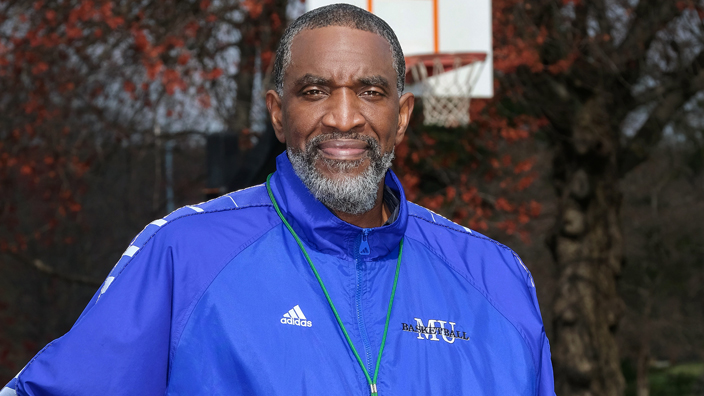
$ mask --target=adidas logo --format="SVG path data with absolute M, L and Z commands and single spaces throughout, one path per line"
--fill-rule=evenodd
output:
M 280 321 L 283 324 L 287 324 L 305 327 L 312 327 L 312 322 L 307 320 L 307 319 L 298 305 L 297 305 L 283 315 Z

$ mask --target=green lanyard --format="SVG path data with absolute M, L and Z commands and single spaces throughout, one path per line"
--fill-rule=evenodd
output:
M 344 335 L 350 348 L 355 356 L 364 373 L 371 390 L 371 396 L 377 396 L 377 381 L 380 363 L 386 340 L 392 306 L 396 290 L 400 267 L 403 248 L 403 237 L 399 245 L 399 252 L 392 291 L 388 307 L 385 325 L 381 345 L 378 355 L 373 380 L 370 376 L 363 362 L 355 348 L 351 340 L 324 284 L 306 250 L 302 242 L 283 215 L 279 208 L 270 186 L 270 180 L 273 173 L 267 177 L 266 186 L 271 201 L 278 215 L 295 239 L 320 285 L 329 305 L 333 312 L 338 324 Z

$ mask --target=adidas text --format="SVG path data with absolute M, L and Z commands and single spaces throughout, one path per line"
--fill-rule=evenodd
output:
M 288 318 L 283 318 L 279 321 L 284 324 L 288 324 L 300 326 L 305 327 L 312 327 L 312 323 L 313 322 L 304 320 Z

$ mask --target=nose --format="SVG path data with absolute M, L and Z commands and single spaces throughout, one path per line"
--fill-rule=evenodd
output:
M 353 90 L 345 88 L 334 90 L 328 101 L 328 107 L 322 121 L 324 126 L 343 132 L 349 132 L 359 127 L 364 125 L 366 121 L 360 109 L 360 99 Z

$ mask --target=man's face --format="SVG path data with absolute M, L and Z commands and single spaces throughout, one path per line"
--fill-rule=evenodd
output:
M 267 95 L 267 101 L 278 140 L 286 143 L 290 152 L 301 153 L 313 163 L 320 175 L 331 181 L 358 176 L 369 170 L 384 154 L 390 155 L 394 148 L 403 138 L 413 106 L 413 94 L 405 94 L 399 99 L 396 83 L 396 75 L 389 43 L 382 37 L 373 33 L 345 27 L 333 26 L 302 31 L 293 40 L 291 50 L 291 61 L 285 73 L 283 99 L 271 90 Z

